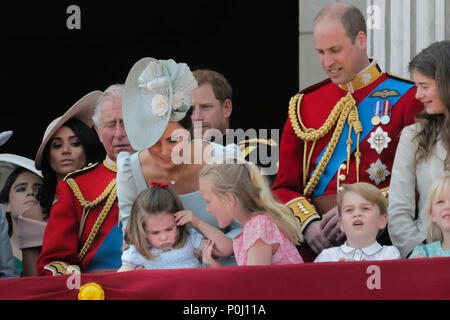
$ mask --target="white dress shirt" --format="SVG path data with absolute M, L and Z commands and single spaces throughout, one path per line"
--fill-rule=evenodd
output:
M 373 244 L 367 247 L 360 249 L 353 248 L 347 245 L 347 242 L 342 245 L 338 247 L 334 247 L 323 250 L 315 260 L 314 262 L 336 262 L 342 259 L 348 260 L 351 259 L 357 261 L 368 260 L 385 260 L 400 259 L 400 253 L 398 249 L 394 246 L 381 246 L 376 240 Z

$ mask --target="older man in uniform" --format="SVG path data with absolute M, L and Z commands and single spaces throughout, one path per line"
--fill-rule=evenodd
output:
M 90 272 L 112 270 L 119 268 L 121 264 L 121 250 L 123 239 L 121 228 L 118 223 L 119 219 L 116 191 L 116 157 L 122 151 L 133 152 L 124 128 L 122 113 L 122 103 L 123 85 L 111 85 L 99 98 L 93 118 L 96 131 L 105 148 L 107 156 L 103 163 L 90 164 L 85 168 L 68 175 L 57 186 L 55 202 L 51 210 L 50 217 L 45 233 L 42 250 L 36 267 L 38 275 L 55 275 L 79 272 Z
M 274 192 L 280 200 L 289 206 L 299 220 L 306 244 L 313 251 L 303 251 L 305 260 L 310 260 L 324 249 L 342 242 L 344 235 L 340 233 L 336 206 L 336 197 L 340 184 L 360 181 L 371 183 L 382 189 L 389 186 L 390 174 L 399 137 L 402 128 L 414 122 L 414 115 L 422 110 L 423 105 L 414 98 L 416 90 L 412 83 L 381 71 L 376 61 L 368 58 L 367 49 L 366 22 L 361 12 L 354 6 L 344 3 L 335 3 L 325 8 L 319 13 L 314 22 L 314 34 L 316 49 L 321 64 L 329 78 L 302 91 L 291 99 L 289 106 L 289 117 L 285 125 L 281 139 L 279 171 L 273 186 Z

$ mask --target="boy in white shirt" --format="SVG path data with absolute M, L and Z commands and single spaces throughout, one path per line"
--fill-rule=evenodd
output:
M 363 182 L 351 184 L 343 185 L 343 190 L 337 195 L 337 203 L 339 214 L 339 222 L 340 230 L 346 234 L 347 240 L 342 246 L 325 249 L 321 252 L 314 262 L 352 261 L 373 260 L 383 260 L 400 259 L 400 254 L 398 250 L 395 246 L 382 246 L 376 241 L 378 233 L 386 227 L 388 221 L 386 200 L 381 191 L 373 185 Z

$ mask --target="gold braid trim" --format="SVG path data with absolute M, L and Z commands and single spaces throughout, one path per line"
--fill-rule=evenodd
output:
M 99 230 L 111 208 L 117 196 L 116 187 L 116 178 L 112 179 L 111 181 L 99 197 L 93 201 L 87 201 L 84 197 L 78 185 L 73 178 L 68 178 L 66 181 L 69 186 L 78 200 L 80 204 L 83 208 L 83 215 L 81 223 L 80 231 L 81 233 L 84 227 L 84 223 L 87 218 L 90 209 L 96 206 L 107 198 L 106 202 L 95 223 L 91 231 L 78 256 L 79 261 L 81 262 L 95 238 Z
M 304 95 L 299 93 L 295 96 L 291 98 L 289 105 L 289 117 L 291 121 L 292 126 L 296 135 L 301 139 L 305 141 L 316 141 L 320 139 L 326 135 L 331 129 L 335 124 L 344 106 L 343 101 L 347 96 L 341 99 L 336 106 L 335 106 L 322 127 L 316 130 L 312 129 L 307 129 L 303 123 L 301 119 L 300 112 L 300 107 L 301 101 Z M 302 130 L 300 127 L 301 124 Z
M 341 98 L 335 106 L 322 127 L 316 130 L 306 128 L 301 120 L 300 111 L 301 98 L 303 97 L 303 94 L 298 94 L 292 98 L 289 104 L 289 115 L 292 126 L 296 135 L 306 143 L 309 141 L 315 142 L 327 134 L 335 124 L 337 119 L 337 124 L 331 139 L 325 152 L 313 174 L 304 188 L 303 194 L 309 197 L 318 183 L 334 151 L 338 141 L 341 135 L 347 119 L 351 111 L 356 109 L 356 102 L 349 91 L 345 97 Z M 313 150 L 312 148 L 308 162 L 308 169 Z M 304 172 L 304 176 L 308 173 Z
M 111 208 L 117 196 L 116 188 L 113 188 L 107 199 L 107 200 L 92 229 L 88 237 L 88 238 L 84 244 L 78 255 L 78 261 L 79 259 L 80 263 L 87 253 L 88 250 L 92 244 L 99 230 Z M 115 183 L 115 178 L 114 181 Z
M 77 198 L 81 206 L 86 209 L 88 208 L 92 208 L 96 206 L 106 198 L 111 192 L 114 188 L 116 184 L 116 179 L 114 178 L 100 195 L 95 200 L 91 202 L 86 200 L 83 195 L 78 185 L 73 178 L 70 178 L 66 180 L 66 181 L 69 186 L 70 187 Z

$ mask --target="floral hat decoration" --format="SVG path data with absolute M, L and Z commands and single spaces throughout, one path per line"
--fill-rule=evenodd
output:
M 125 129 L 132 147 L 136 150 L 144 150 L 154 145 L 160 138 L 164 132 L 169 121 L 177 122 L 184 118 L 191 105 L 189 93 L 197 87 L 197 82 L 189 68 L 185 63 L 177 63 L 173 60 L 157 60 L 153 58 L 143 58 L 134 64 L 126 79 L 122 103 L 122 110 Z

